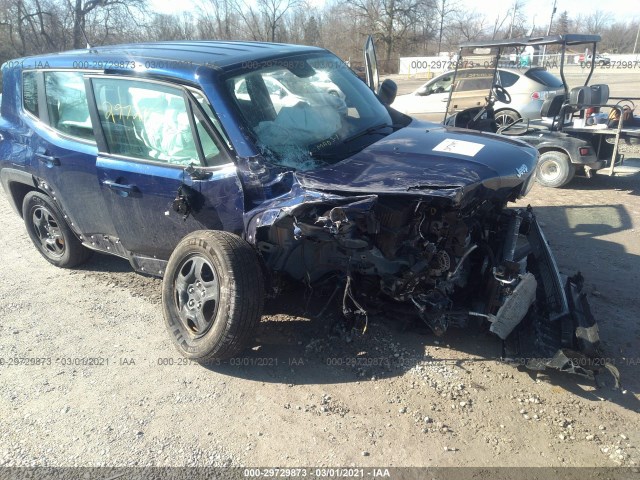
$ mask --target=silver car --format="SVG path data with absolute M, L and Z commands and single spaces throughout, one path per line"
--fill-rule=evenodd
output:
M 406 114 L 434 121 L 442 121 L 446 110 L 450 92 L 453 85 L 456 101 L 451 104 L 452 111 L 446 113 L 451 114 L 464 109 L 483 105 L 493 78 L 493 69 L 459 69 L 455 84 L 452 85 L 454 71 L 446 72 L 428 81 L 415 91 L 409 94 L 397 96 L 391 107 Z M 531 120 L 541 119 L 540 112 L 544 99 L 564 91 L 562 81 L 542 67 L 536 67 L 523 70 L 504 68 L 498 68 L 497 83 L 506 88 L 512 99 L 510 104 L 495 102 L 496 120 L 499 127 L 511 123 L 520 118 L 527 118 Z

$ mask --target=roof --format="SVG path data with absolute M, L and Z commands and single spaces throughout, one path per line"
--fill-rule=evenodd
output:
M 564 35 L 559 35 L 510 39 L 482 41 L 470 42 L 466 42 L 460 45 L 460 48 L 465 48 L 478 47 L 482 48 L 505 47 L 522 47 L 538 45 L 548 45 L 552 44 L 563 45 L 575 45 L 601 42 L 601 37 L 597 35 L 566 34 Z
M 303 53 L 326 52 L 326 50 L 316 47 L 276 43 L 233 41 L 169 41 L 145 43 L 112 45 L 33 56 L 18 61 L 23 63 L 23 68 L 41 68 L 46 64 L 46 68 L 82 68 L 106 70 L 132 70 L 134 61 L 136 67 L 164 70 L 194 71 L 198 66 L 204 66 L 219 70 L 256 61 L 260 62 L 281 57 Z

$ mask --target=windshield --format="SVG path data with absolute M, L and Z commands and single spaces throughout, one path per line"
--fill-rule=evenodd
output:
M 226 86 L 237 106 L 246 125 L 256 139 L 256 143 L 267 160 L 273 163 L 298 170 L 310 170 L 326 164 L 336 162 L 364 148 L 392 131 L 392 121 L 386 109 L 367 86 L 336 56 L 325 54 L 302 57 L 298 56 L 256 63 L 252 69 L 226 79 Z

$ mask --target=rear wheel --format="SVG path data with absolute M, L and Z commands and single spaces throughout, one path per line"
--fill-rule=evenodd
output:
M 45 259 L 56 266 L 64 268 L 72 268 L 85 262 L 91 255 L 91 251 L 85 247 L 71 230 L 66 222 L 62 213 L 49 197 L 39 192 L 31 191 L 24 197 L 22 211 L 23 217 L 27 231 L 33 243 Z
M 224 231 L 196 231 L 186 236 L 178 245 L 169 260 L 163 280 L 162 298 L 165 323 L 178 350 L 186 357 L 201 362 L 232 357 L 242 351 L 250 339 L 261 317 L 264 295 L 264 280 L 257 254 L 249 244 L 237 236 Z
M 505 109 L 499 111 L 495 113 L 495 120 L 498 127 L 499 128 L 507 126 L 513 123 L 521 118 L 519 114 L 514 110 L 509 109 Z
M 557 151 L 550 151 L 542 154 L 539 159 L 536 178 L 538 183 L 547 187 L 557 188 L 565 185 L 571 181 L 575 174 L 575 169 L 570 160 L 567 154 Z

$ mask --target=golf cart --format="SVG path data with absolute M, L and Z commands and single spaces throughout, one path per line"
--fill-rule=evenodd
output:
M 618 153 L 620 141 L 631 143 L 640 142 L 640 119 L 632 116 L 634 101 L 639 98 L 609 96 L 609 87 L 605 84 L 588 85 L 597 64 L 592 61 L 582 68 L 573 53 L 588 46 L 595 55 L 600 36 L 567 34 L 551 36 L 463 43 L 460 47 L 454 75 L 454 86 L 450 93 L 444 123 L 453 126 L 514 136 L 536 147 L 541 154 L 537 169 L 537 181 L 546 187 L 561 187 L 570 182 L 576 172 L 583 173 L 589 178 L 596 170 L 607 169 L 608 175 L 613 175 L 615 166 L 621 164 L 625 157 Z M 564 87 L 564 92 L 545 99 L 540 113 L 544 120 L 532 122 L 522 118 L 498 128 L 493 107 L 496 102 L 511 103 L 509 91 L 502 86 L 496 73 L 499 67 L 514 65 L 513 59 L 537 50 L 545 53 L 533 57 L 542 60 L 546 67 L 558 68 Z M 457 75 L 486 77 L 488 68 L 493 70 L 493 80 L 484 99 L 470 98 L 469 92 L 455 86 L 463 84 Z M 570 88 L 567 77 L 579 85 Z M 551 55 L 551 47 L 558 52 Z

